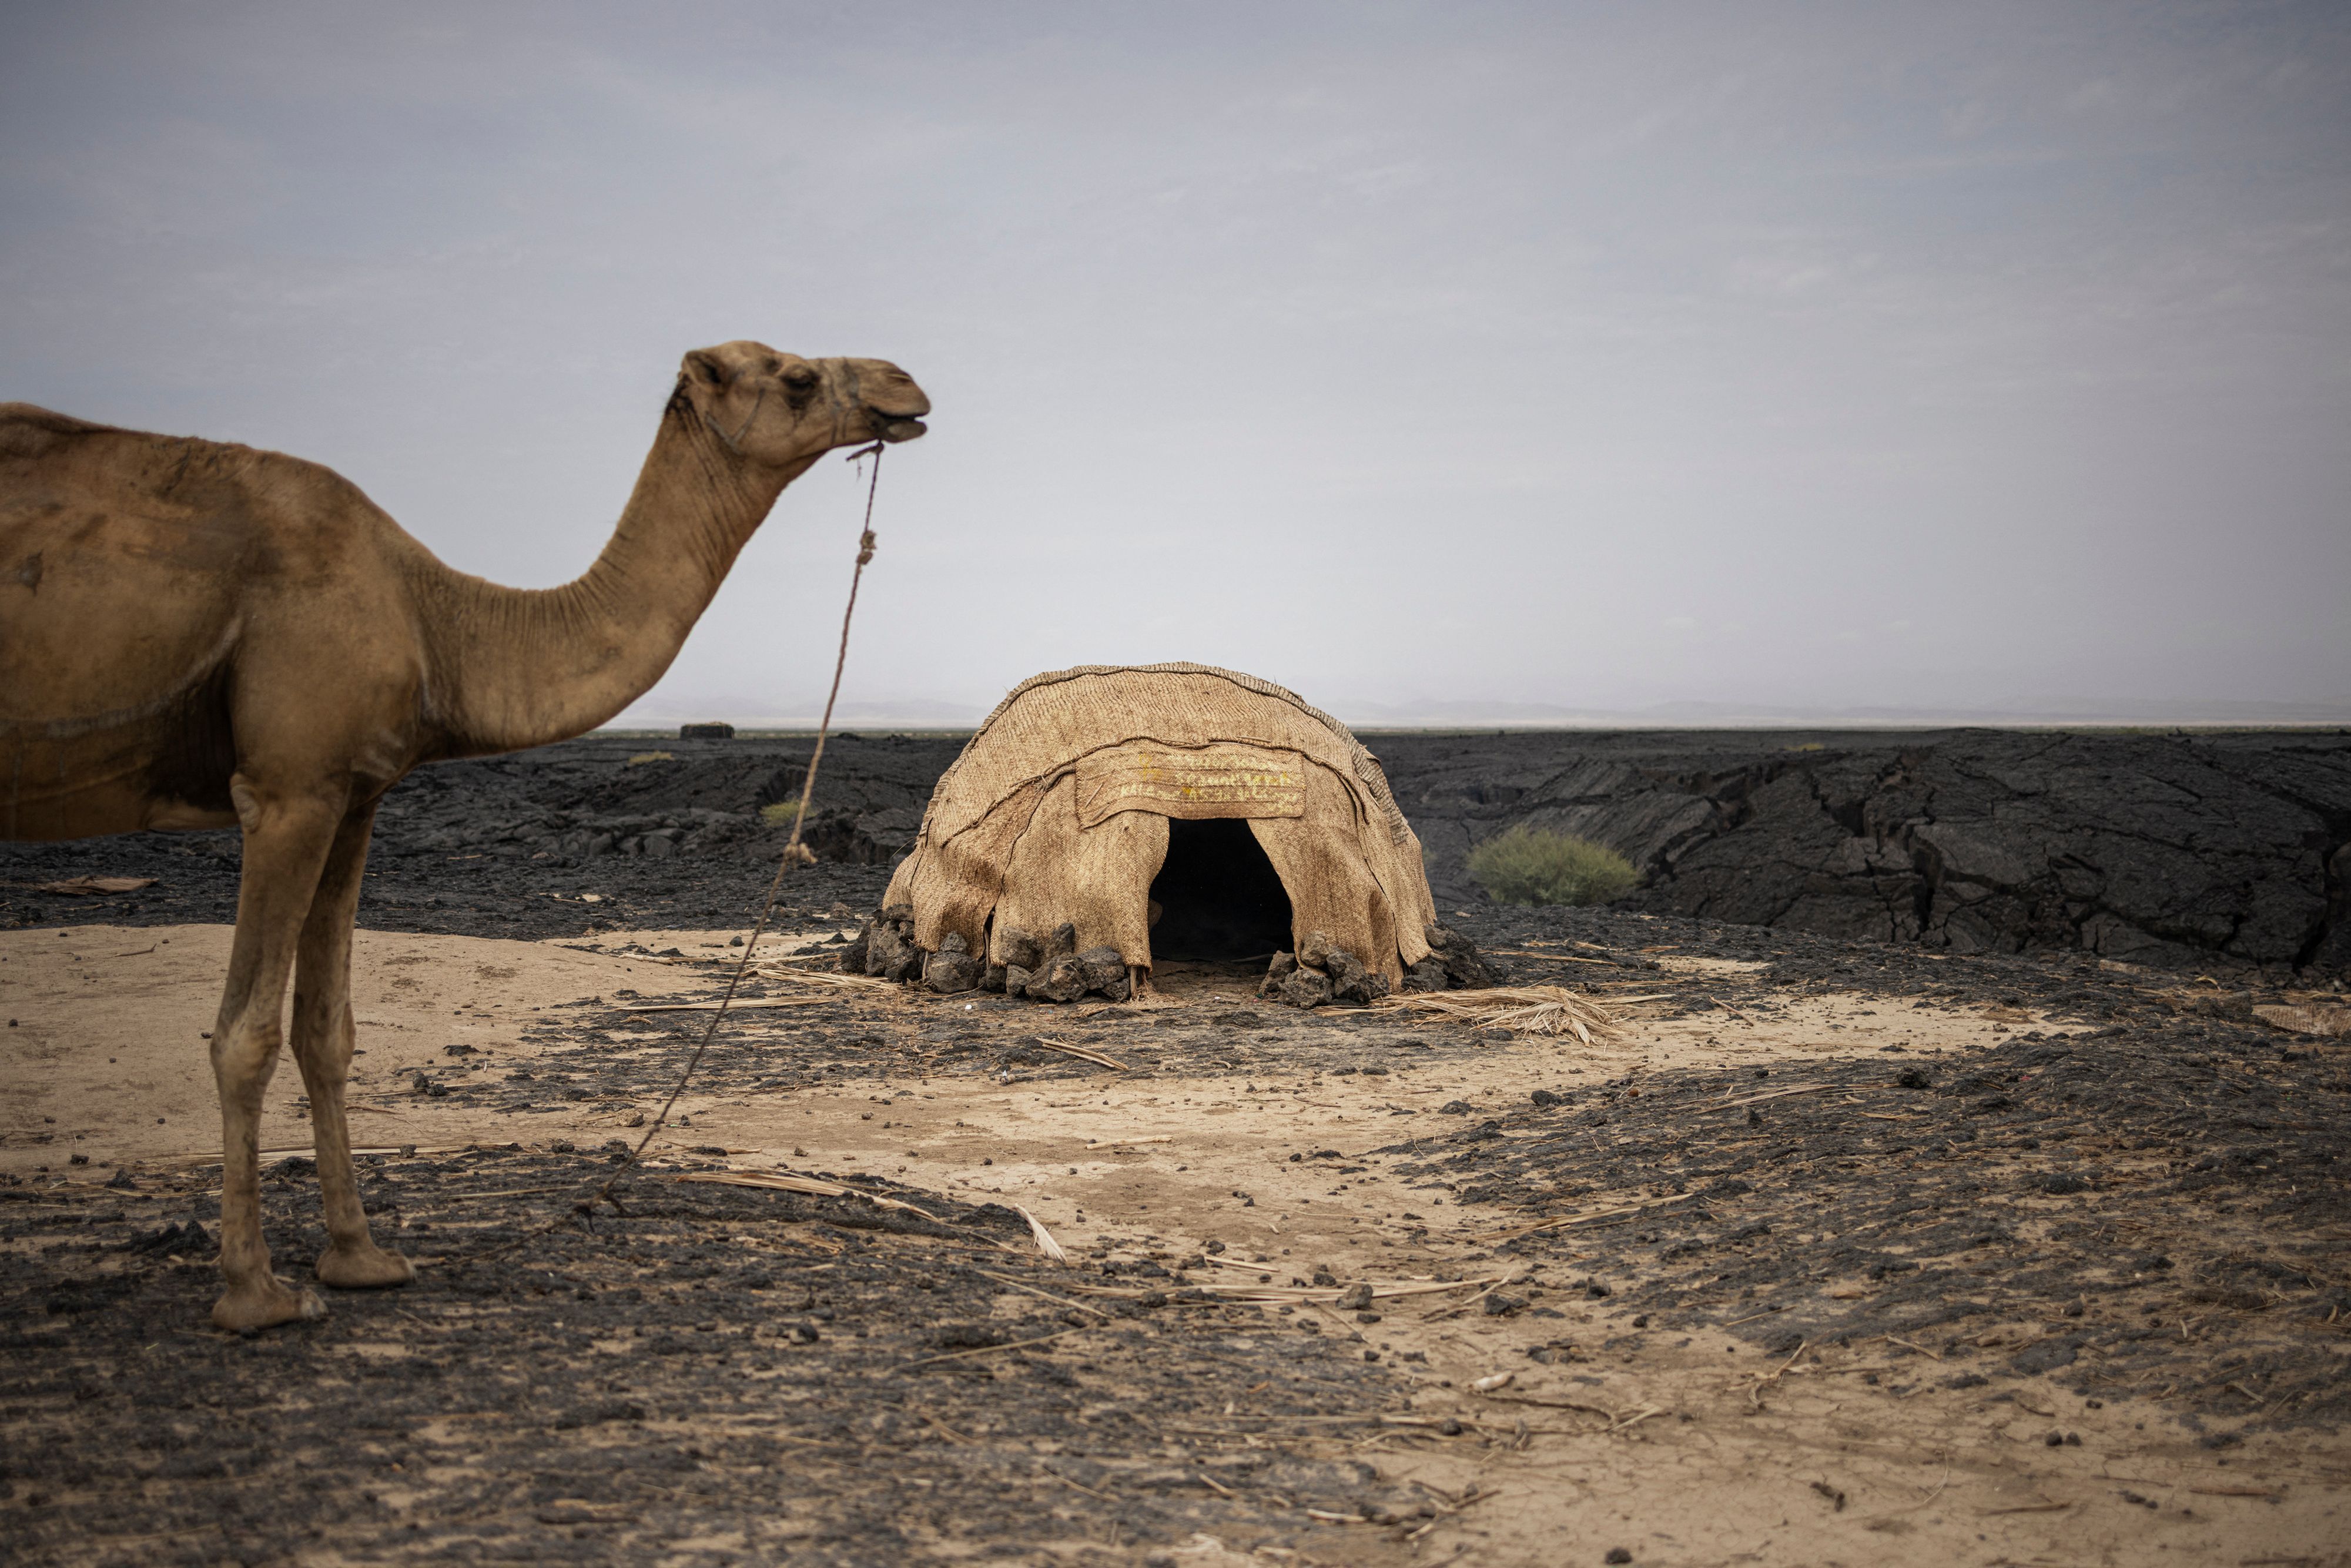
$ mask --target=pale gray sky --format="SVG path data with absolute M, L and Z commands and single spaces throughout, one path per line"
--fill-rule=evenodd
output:
M 1470 700 L 1621 709 L 1664 702 L 1884 706 L 2351 699 L 2351 8 L 2336 4 L 1946 4 L 1404 5 L 10 5 L 0 73 L 0 393 L 130 425 L 273 445 L 340 468 L 453 565 L 522 585 L 557 582 L 586 566 L 625 496 L 683 350 L 729 338 L 897 360 L 933 394 L 933 435 L 889 456 L 848 687 L 852 704 L 983 708 L 1023 675 L 1071 663 L 1189 658 L 1251 669 L 1362 718 Z M 790 490 L 642 716 L 798 716 L 823 688 L 857 524 L 852 476 L 836 462 Z

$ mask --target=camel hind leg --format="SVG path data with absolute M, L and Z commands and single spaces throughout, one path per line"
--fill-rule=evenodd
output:
M 212 1313 L 216 1327 L 246 1332 L 326 1314 L 316 1294 L 296 1291 L 273 1274 L 261 1229 L 258 1199 L 258 1127 L 264 1097 L 282 1040 L 284 1003 L 297 944 L 346 809 L 342 800 L 263 790 L 240 773 L 231 785 L 243 831 L 243 860 L 237 925 L 211 1052 L 224 1122 L 221 1265 L 225 1288 Z
M 299 936 L 290 1042 L 310 1102 L 316 1156 L 329 1247 L 317 1263 L 317 1275 L 327 1285 L 349 1289 L 401 1285 L 414 1277 L 409 1260 L 373 1243 L 356 1185 L 343 1096 L 356 1033 L 350 997 L 350 966 L 355 914 L 375 808 L 372 803 L 351 810 L 338 830 Z

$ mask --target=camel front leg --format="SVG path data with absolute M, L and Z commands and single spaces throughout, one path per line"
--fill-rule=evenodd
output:
M 224 1120 L 221 1265 L 225 1288 L 212 1313 L 216 1327 L 241 1333 L 326 1315 L 315 1293 L 296 1291 L 272 1273 L 261 1229 L 258 1197 L 258 1125 L 265 1094 L 281 1042 L 287 983 L 296 946 L 343 810 L 342 802 L 263 795 L 240 775 L 231 787 L 245 833 L 237 927 L 211 1051 Z
M 371 803 L 350 811 L 338 830 L 301 933 L 297 961 L 291 1044 L 309 1099 L 316 1156 L 329 1246 L 315 1268 L 324 1284 L 347 1289 L 396 1286 L 413 1279 L 409 1260 L 373 1243 L 357 1189 L 343 1102 L 355 1034 L 350 991 L 350 965 L 354 918 L 375 808 Z

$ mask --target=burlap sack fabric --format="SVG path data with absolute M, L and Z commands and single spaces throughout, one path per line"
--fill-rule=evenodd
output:
M 1152 965 L 1147 893 L 1167 853 L 1169 818 L 1245 818 L 1290 897 L 1293 941 L 1319 930 L 1397 984 L 1405 967 L 1429 956 L 1423 928 L 1436 918 L 1419 842 L 1395 804 L 1377 761 L 1341 723 L 1272 683 L 1212 666 L 1178 663 L 1140 666 L 1085 666 L 1031 677 L 1004 698 L 935 787 L 914 849 L 893 876 L 884 907 L 913 906 L 914 944 L 934 952 L 950 933 L 1000 964 L 990 934 L 1018 927 L 1036 934 L 1073 923 L 1079 947 L 1113 946 L 1130 966 Z

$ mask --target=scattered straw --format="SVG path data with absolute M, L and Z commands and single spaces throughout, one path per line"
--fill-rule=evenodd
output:
M 1067 1265 L 1070 1261 L 1069 1255 L 1042 1223 L 1028 1209 L 1016 1204 L 1013 1207 L 1028 1224 L 1040 1250 L 1051 1261 Z
M 152 877 L 85 876 L 34 884 L 34 891 L 60 896 L 100 896 L 138 891 L 155 883 L 158 879 Z
M 1901 1346 L 1937 1362 L 1943 1361 L 1943 1355 L 1911 1340 L 1891 1334 L 1879 1335 L 1881 1341 Z
M 1761 1411 L 1764 1388 L 1775 1384 L 1793 1368 L 1812 1342 L 1807 1340 L 1800 1342 L 1795 1350 L 1783 1363 L 1768 1374 L 1744 1374 L 1755 1381 L 1747 1392 L 1751 1410 Z M 1842 1494 L 1838 1494 L 1840 1499 L 1838 1507 L 1843 1508 Z
M 756 971 L 762 978 L 842 989 L 900 994 L 907 988 L 902 985 L 877 977 L 846 974 L 836 971 L 812 970 L 763 963 Z
M 1050 1468 L 1041 1465 L 1038 1468 L 1040 1473 L 1089 1496 L 1106 1502 L 1116 1503 L 1119 1500 L 1110 1494 L 1084 1485 Z
M 1574 962 L 1614 967 L 1622 967 L 1616 960 L 1529 949 L 1491 949 L 1491 953 L 1496 956 L 1522 956 L 1546 960 Z
M 1718 1111 L 1744 1107 L 1780 1098 L 1823 1091 L 1834 1086 L 1823 1082 L 1786 1087 L 1724 1101 L 1708 1109 L 1707 1114 Z
M 1427 1013 L 1468 1022 L 1476 1029 L 1554 1036 L 1571 1033 L 1586 1045 L 1596 1036 L 1608 1037 L 1620 1032 L 1612 1015 L 1583 995 L 1558 986 L 1530 986 L 1437 993 L 1396 993 L 1373 1001 L 1368 1011 Z
M 1106 1318 L 1111 1315 L 1099 1309 L 1036 1288 L 986 1270 L 974 1270 L 982 1276 L 1067 1309 L 1084 1312 L 1098 1317 Z
M 1099 1326 L 1085 1324 L 1030 1339 L 944 1353 L 904 1364 L 893 1370 L 901 1373 L 923 1366 L 980 1355 L 1020 1350 L 1055 1341 Z
M 684 1183 L 735 1186 L 788 1191 L 812 1196 L 861 1198 L 882 1207 L 907 1211 L 934 1223 L 946 1223 L 916 1205 L 850 1186 L 779 1172 L 726 1170 L 682 1174 L 674 1179 Z
M 474 1145 L 359 1145 L 349 1150 L 353 1157 L 407 1156 L 424 1157 L 474 1152 L 482 1146 Z M 144 1165 L 172 1167 L 221 1166 L 224 1158 L 219 1150 L 156 1156 L 138 1163 Z M 257 1159 L 265 1162 L 291 1157 L 311 1158 L 316 1154 L 312 1145 L 258 1150 Z
M 1482 1244 L 1490 1245 L 1550 1229 L 1604 1223 L 1691 1200 L 1697 1194 L 1685 1194 L 1652 1202 L 1560 1218 L 1484 1235 L 1476 1239 Z
M 717 1010 L 724 1008 L 737 1011 L 758 1009 L 769 1009 L 828 1005 L 825 998 L 765 998 L 735 1000 L 731 1004 L 716 1001 L 630 1005 L 615 1010 L 627 1013 L 644 1013 L 687 1010 Z
M 1334 1302 L 1346 1293 L 1347 1287 L 1285 1287 L 1244 1283 L 1210 1283 L 1181 1287 L 1220 1301 L 1268 1304 L 1307 1304 Z M 1373 1284 L 1372 1294 L 1375 1301 L 1478 1288 L 1481 1294 L 1503 1282 L 1503 1277 L 1483 1277 L 1467 1281 Z M 1068 1288 L 1085 1295 L 1133 1300 L 1147 1293 L 1142 1289 L 1076 1284 Z
M 1084 1048 L 1044 1037 L 1038 1037 L 1037 1043 L 1048 1049 L 1080 1058 L 1116 1071 L 1130 1071 L 1133 1068 L 1104 1054 Z
M 1671 1413 L 1667 1407 L 1646 1405 L 1618 1410 L 1584 1402 L 1507 1394 L 1496 1390 L 1479 1389 L 1474 1383 L 1471 1386 L 1487 1398 L 1501 1403 L 1564 1410 L 1600 1417 L 1608 1423 L 1603 1436 L 1624 1430 L 1641 1422 Z M 1536 1431 L 1572 1432 L 1573 1428 L 1530 1428 Z M 1499 1375 L 1507 1381 L 1510 1375 Z M 1474 1424 L 1464 1418 L 1464 1425 Z
M 1506 1282 L 1510 1282 L 1507 1276 L 1497 1276 L 1489 1279 L 1477 1294 L 1449 1308 L 1424 1316 L 1423 1322 L 1432 1322 L 1447 1320 L 1467 1311 L 1495 1292 Z M 1508 1382 L 1510 1375 L 1505 1374 L 1502 1380 Z

